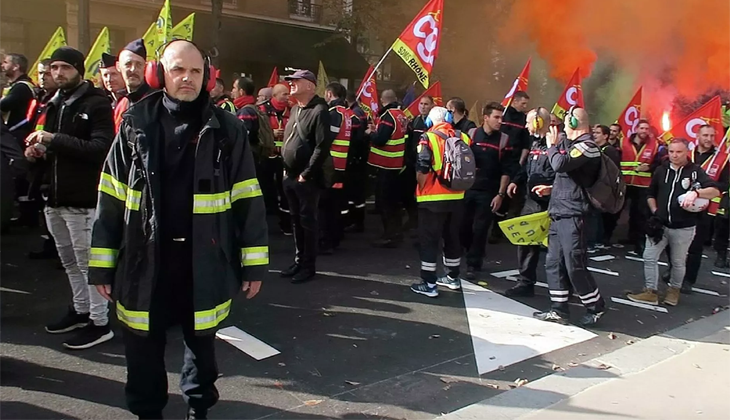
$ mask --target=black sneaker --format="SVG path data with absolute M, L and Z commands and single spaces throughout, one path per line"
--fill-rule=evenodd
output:
M 91 323 L 80 330 L 77 335 L 65 342 L 63 344 L 65 348 L 76 350 L 88 349 L 94 346 L 110 340 L 114 337 L 114 333 L 111 330 L 108 324 L 103 326 L 97 326 Z
M 578 322 L 579 325 L 583 327 L 587 327 L 594 326 L 598 321 L 604 314 L 606 312 L 600 312 L 596 313 L 586 313 Z
M 191 407 L 190 407 L 186 415 L 186 420 L 192 420 L 207 419 L 207 410 L 197 410 Z
M 510 297 L 534 297 L 534 286 L 525 284 L 518 284 L 509 289 L 505 292 L 505 296 Z
M 58 322 L 46 325 L 45 329 L 48 333 L 57 334 L 66 333 L 77 329 L 86 327 L 89 323 L 89 314 L 78 314 L 72 306 L 70 306 L 65 316 Z
M 548 322 L 559 323 L 557 324 L 567 325 L 568 321 L 567 317 L 562 315 L 554 310 L 552 310 L 545 312 L 534 312 L 532 316 L 536 319 Z
M 468 280 L 474 280 L 476 279 L 476 275 L 475 272 L 477 271 L 475 267 L 468 266 L 466 271 L 465 278 Z
M 288 268 L 280 272 L 281 277 L 292 277 L 298 273 L 301 269 L 301 268 L 298 264 L 294 263 Z
M 692 287 L 693 289 L 693 285 L 687 282 L 683 282 L 680 291 L 682 294 L 691 295 L 693 292 Z
M 718 268 L 726 268 L 730 267 L 728 263 L 727 255 L 726 254 L 718 253 L 716 259 L 714 263 L 714 266 Z
M 291 282 L 293 284 L 299 284 L 307 282 L 313 279 L 316 275 L 316 271 L 312 269 L 301 269 L 292 277 Z

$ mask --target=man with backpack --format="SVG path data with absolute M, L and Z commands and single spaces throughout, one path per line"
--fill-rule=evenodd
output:
M 495 213 L 500 209 L 510 180 L 511 167 L 504 157 L 505 151 L 510 149 L 508 145 L 509 136 L 500 131 L 501 122 L 504 107 L 496 102 L 490 102 L 483 107 L 483 126 L 470 130 L 469 135 L 472 141 L 471 148 L 475 158 L 476 166 L 476 178 L 474 184 L 466 193 L 464 203 L 464 212 L 462 220 L 460 234 L 462 246 L 467 250 L 467 267 L 466 278 L 470 280 L 475 279 L 475 272 L 481 270 L 487 239 L 488 231 Z
M 465 191 L 475 179 L 474 157 L 469 149 L 470 139 L 466 134 L 455 132 L 447 118 L 449 113 L 445 107 L 434 107 L 429 113 L 426 123 L 429 130 L 421 136 L 417 149 L 418 155 L 416 166 L 418 187 L 416 192 L 419 209 L 419 250 L 421 262 L 421 282 L 411 285 L 411 291 L 430 297 L 438 297 L 438 284 L 454 290 L 461 289 L 459 274 L 462 250 L 459 235 L 460 218 Z M 436 273 L 439 248 L 442 238 L 444 243 L 443 252 L 443 263 L 447 271 L 446 276 L 439 278 Z
M 563 324 L 567 324 L 569 317 L 569 300 L 571 289 L 578 294 L 588 313 L 578 321 L 583 326 L 593 326 L 605 312 L 605 303 L 592 276 L 587 269 L 586 217 L 592 208 L 592 201 L 587 190 L 596 185 L 604 163 L 600 149 L 591 139 L 591 129 L 585 109 L 572 107 L 566 115 L 565 122 L 565 136 L 558 137 L 558 129 L 552 126 L 546 136 L 549 161 L 556 174 L 548 210 L 551 220 L 548 239 L 548 253 L 546 259 L 546 272 L 552 306 L 549 311 L 533 313 L 534 317 L 541 320 Z

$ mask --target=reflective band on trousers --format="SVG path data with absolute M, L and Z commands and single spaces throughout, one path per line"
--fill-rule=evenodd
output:
M 225 212 L 231 208 L 231 193 L 227 192 L 212 194 L 194 194 L 193 211 L 194 214 L 211 214 Z
M 118 319 L 132 329 L 143 331 L 149 331 L 149 312 L 143 311 L 132 311 L 125 309 L 121 302 L 117 301 L 116 304 L 116 310 Z
M 269 263 L 269 250 L 267 246 L 260 247 L 250 247 L 241 249 L 241 262 L 242 266 L 248 266 L 265 265 Z
M 216 327 L 221 322 L 229 315 L 231 303 L 231 299 L 221 304 L 210 310 L 196 311 L 194 315 L 195 321 L 195 330 L 204 330 Z
M 258 196 L 262 196 L 261 189 L 257 179 L 254 178 L 240 182 L 234 184 L 231 191 L 231 203 L 232 203 L 240 199 L 248 198 L 252 198 Z
M 119 251 L 115 249 L 105 248 L 96 248 L 92 247 L 90 250 L 90 255 L 88 265 L 89 267 L 104 268 L 112 268 L 116 267 L 117 256 Z

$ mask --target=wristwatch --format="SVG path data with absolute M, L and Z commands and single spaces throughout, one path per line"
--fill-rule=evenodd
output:
M 503 198 L 507 195 L 503 192 L 498 192 L 498 195 Z

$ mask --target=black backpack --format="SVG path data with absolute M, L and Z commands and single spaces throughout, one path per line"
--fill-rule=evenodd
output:
M 444 147 L 442 159 L 442 169 L 441 173 L 438 177 L 440 183 L 445 187 L 454 191 L 465 191 L 471 188 L 475 181 L 476 177 L 476 164 L 475 157 L 472 150 L 461 137 L 461 133 L 457 131 L 456 136 L 450 137 L 436 130 L 435 133 L 444 140 Z
M 600 170 L 596 181 L 590 187 L 586 187 L 585 190 L 589 198 L 592 205 L 601 212 L 614 214 L 618 213 L 623 209 L 626 193 L 626 184 L 620 169 L 605 153 L 600 152 L 601 163 Z M 593 142 L 586 142 L 587 145 L 597 147 Z

